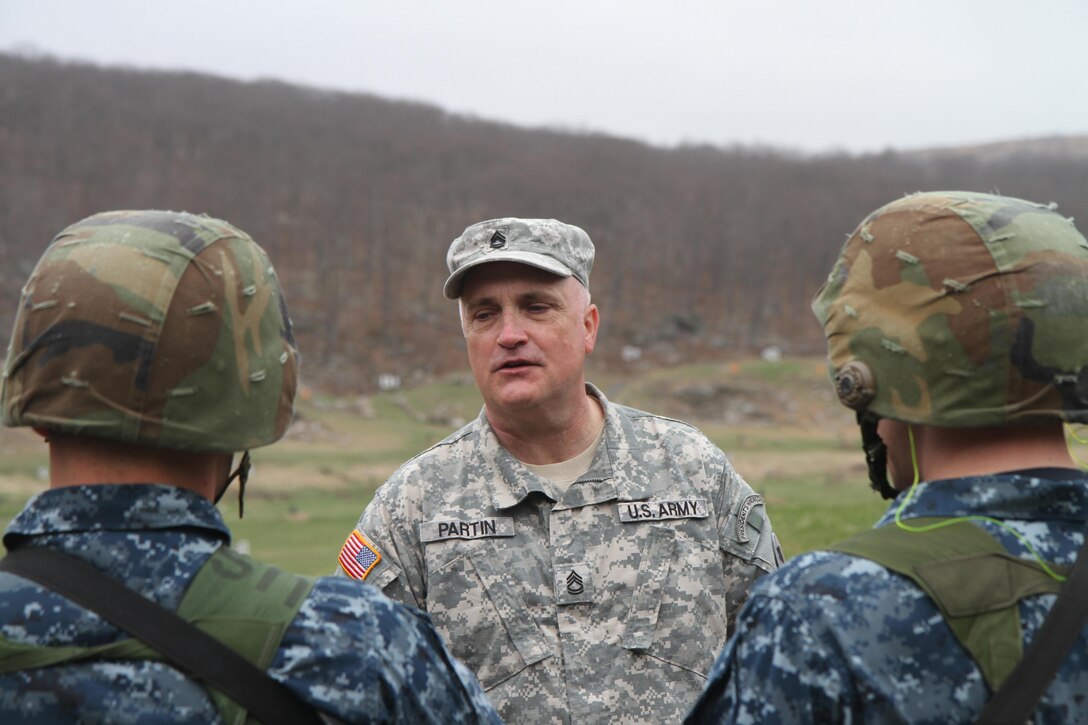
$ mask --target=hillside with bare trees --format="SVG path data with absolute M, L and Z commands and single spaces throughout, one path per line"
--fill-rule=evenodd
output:
M 507 215 L 555 217 L 585 227 L 599 249 L 591 286 L 604 318 L 599 357 L 604 364 L 621 366 L 621 349 L 641 350 L 643 364 L 748 352 L 771 344 L 796 353 L 821 349 L 821 335 L 807 307 L 849 230 L 873 207 L 916 189 L 962 188 L 1057 202 L 1065 214 L 1088 220 L 1088 138 L 1064 138 L 912 153 L 804 156 L 765 148 L 657 147 L 607 136 L 527 129 L 448 114 L 435 107 L 269 82 L 245 83 L 189 73 L 148 72 L 0 55 L 0 324 L 0 335 L 7 339 L 20 286 L 46 243 L 60 228 L 93 212 L 117 208 L 167 208 L 218 215 L 249 231 L 269 252 L 280 271 L 304 355 L 304 375 L 320 385 L 366 390 L 386 371 L 409 379 L 464 368 L 463 349 L 454 306 L 441 296 L 446 246 L 466 225 L 479 220 Z

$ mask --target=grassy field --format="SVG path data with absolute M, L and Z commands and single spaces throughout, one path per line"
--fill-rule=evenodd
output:
M 821 359 L 787 359 L 779 362 L 745 361 L 661 369 L 619 376 L 600 371 L 591 376 L 612 400 L 682 419 L 700 426 L 730 457 L 735 467 L 768 502 L 768 510 L 787 557 L 831 543 L 872 524 L 885 509 L 885 502 L 868 490 L 857 432 L 850 414 L 833 400 Z M 476 415 L 482 403 L 469 377 L 464 375 L 416 389 L 363 397 L 332 397 L 303 390 L 296 422 L 284 442 L 254 452 L 255 469 L 246 493 L 245 519 L 239 520 L 233 490 L 219 505 L 236 538 L 256 557 L 308 575 L 332 572 L 339 547 L 378 486 L 399 464 Z M 29 431 L 4 429 L 0 434 L 0 520 L 6 522 L 19 511 L 27 497 L 45 488 L 46 466 L 45 446 Z

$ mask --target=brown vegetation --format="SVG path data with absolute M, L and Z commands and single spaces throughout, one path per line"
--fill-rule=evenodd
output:
M 904 154 L 799 156 L 766 149 L 691 147 L 664 149 L 610 137 L 525 129 L 449 115 L 433 107 L 266 82 L 243 83 L 188 73 L 143 72 L 0 55 L 0 306 L 0 335 L 9 329 L 20 286 L 49 238 L 67 224 L 94 212 L 116 208 L 168 208 L 220 215 L 250 232 L 272 255 L 285 286 L 304 355 L 304 374 L 312 384 L 370 390 L 381 372 L 424 376 L 464 367 L 462 345 L 454 307 L 441 297 L 445 248 L 472 221 L 507 215 L 556 217 L 585 227 L 599 248 L 592 289 L 603 311 L 600 362 L 618 367 L 624 345 L 644 350 L 643 363 L 747 351 L 774 343 L 789 352 L 819 351 L 822 337 L 807 308 L 846 235 L 866 212 L 904 193 L 923 188 L 966 188 L 1058 202 L 1065 213 L 1088 220 L 1088 161 L 1083 155 L 1025 152 Z

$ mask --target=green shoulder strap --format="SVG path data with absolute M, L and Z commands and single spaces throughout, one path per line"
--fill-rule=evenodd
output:
M 997 691 L 1021 657 L 1023 649 L 1018 600 L 1031 595 L 1061 591 L 1061 583 L 1048 576 L 1039 564 L 1012 556 L 985 529 L 966 521 L 958 522 L 923 532 L 910 532 L 893 525 L 861 532 L 827 549 L 867 558 L 913 580 L 935 602 L 947 624 L 975 661 L 992 691 Z M 911 524 L 918 527 L 947 520 L 936 518 L 911 519 Z M 1064 573 L 1068 568 L 1052 566 L 1054 570 Z
M 271 664 L 283 635 L 314 583 L 313 579 L 292 574 L 236 553 L 230 547 L 222 546 L 204 565 L 193 580 L 178 609 L 178 615 L 217 639 L 263 670 Z M 0 636 L 0 674 L 84 660 L 164 659 L 160 654 L 135 638 L 93 647 L 39 647 L 11 642 Z M 245 722 L 245 712 L 227 697 L 212 688 L 211 694 L 226 723 Z

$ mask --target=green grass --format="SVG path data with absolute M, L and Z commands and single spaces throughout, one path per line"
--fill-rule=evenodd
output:
M 360 490 L 338 489 L 303 489 L 289 495 L 263 495 L 247 490 L 245 517 L 239 521 L 236 495 L 230 492 L 218 506 L 232 532 L 235 546 L 245 540 L 253 557 L 305 575 L 325 575 L 335 571 L 339 549 L 373 494 L 373 488 Z
M 745 378 L 754 378 L 766 383 L 779 384 L 813 379 L 826 380 L 826 368 L 822 361 L 816 365 L 810 359 L 786 359 L 775 362 L 756 360 L 746 361 L 740 367 L 740 375 Z
M 818 476 L 794 476 L 786 478 L 768 478 L 753 487 L 765 498 L 768 512 L 787 559 L 807 551 L 828 546 L 854 533 L 871 527 L 886 510 L 889 503 L 870 489 L 866 481 L 858 480 L 835 481 L 823 480 Z
M 459 417 L 467 421 L 473 419 L 479 414 L 482 404 L 482 399 L 471 378 L 457 378 L 398 393 L 415 411 L 439 411 L 445 415 Z
M 724 451 L 731 453 L 737 451 L 776 452 L 781 454 L 836 450 L 861 450 L 852 440 L 847 445 L 837 440 L 807 435 L 785 435 L 774 432 L 760 431 L 755 432 L 738 430 L 734 427 L 727 429 L 717 429 L 712 425 L 702 426 L 702 432 Z

